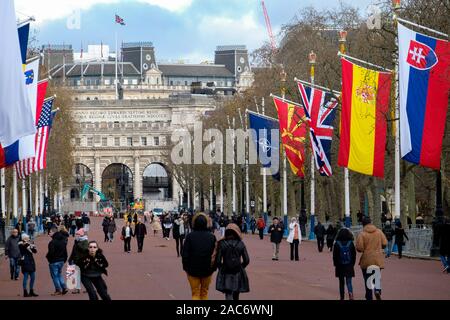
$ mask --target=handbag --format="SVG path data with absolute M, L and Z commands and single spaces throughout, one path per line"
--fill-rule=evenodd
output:
M 124 240 L 124 236 L 122 234 L 120 237 L 120 240 L 124 241 L 122 240 Z
M 22 256 L 18 259 L 17 263 L 19 266 L 23 266 L 24 262 L 24 256 Z

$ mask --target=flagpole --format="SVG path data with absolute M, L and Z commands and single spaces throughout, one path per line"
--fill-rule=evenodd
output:
M 14 219 L 13 222 L 14 226 L 16 225 L 18 217 L 18 191 L 17 174 L 15 166 L 13 168 L 13 215 Z
M 267 225 L 268 214 L 267 209 L 267 185 L 266 168 L 264 167 L 262 168 L 263 172 L 263 210 L 264 220 Z M 263 96 L 262 99 L 262 114 L 265 115 L 265 100 Z
M 22 179 L 22 218 L 24 219 L 26 215 L 27 209 L 27 199 L 26 184 L 25 179 Z
M 324 87 L 311 82 L 304 81 L 299 79 L 295 77 L 294 80 L 295 81 L 299 83 L 301 83 L 309 86 L 315 88 L 332 93 L 337 94 L 335 95 L 340 95 L 341 93 L 341 92 Z
M 115 66 L 115 82 L 116 96 L 116 100 L 119 100 L 118 85 L 118 42 L 117 29 L 117 25 L 115 28 L 115 37 L 116 49 Z
M 448 34 L 432 29 L 418 24 L 414 23 L 410 21 L 399 18 L 396 14 L 393 21 L 399 21 L 422 29 L 442 36 L 446 38 L 448 38 Z M 400 8 L 395 7 L 394 10 L 395 11 L 399 9 Z
M 33 207 L 32 200 L 33 202 L 32 193 L 32 177 L 30 174 L 28 181 L 29 179 L 29 208 L 30 216 L 32 216 L 33 212 Z
M 84 74 L 83 70 L 84 72 L 83 57 L 83 45 L 81 42 L 81 73 L 80 71 L 81 75 L 81 85 L 85 84 L 84 83 Z
M 220 166 L 220 192 L 221 202 L 220 209 L 222 215 L 224 208 L 224 201 L 223 194 L 224 196 L 223 189 L 223 163 L 221 163 Z
M 236 170 L 235 151 L 235 136 L 234 132 L 235 126 L 235 119 L 234 117 L 232 122 L 233 128 L 233 143 L 232 141 L 233 149 L 233 165 L 232 184 L 232 193 L 233 191 L 232 197 L 233 211 L 233 215 L 237 214 L 236 213 Z
M 36 220 L 39 216 L 39 182 L 38 173 L 36 173 L 35 178 L 35 201 L 34 216 Z M 39 223 L 37 221 L 38 225 L 39 227 Z
M 311 142 L 311 156 L 310 154 L 311 162 L 310 166 L 311 174 L 311 183 L 310 187 L 311 187 L 310 193 L 311 193 L 310 199 L 311 203 L 310 214 L 310 227 L 309 240 L 314 240 L 315 238 L 314 230 L 315 224 L 315 169 L 314 150 L 312 146 L 312 140 Z M 315 71 L 316 55 L 313 51 L 309 54 L 310 72 L 310 80 L 312 85 L 314 85 L 315 75 Z
M 348 168 L 344 168 L 344 187 L 345 209 L 345 225 L 347 228 L 351 227 L 350 208 L 350 191 L 349 172 Z M 339 37 L 340 49 L 339 54 L 345 54 L 346 50 L 346 41 L 347 31 L 343 30 L 339 32 Z
M 395 126 L 395 169 L 394 192 L 394 213 L 395 219 L 400 219 L 400 151 L 399 116 L 400 118 L 399 109 L 399 101 L 398 97 L 399 91 L 399 81 L 398 68 L 399 62 L 397 57 L 397 61 L 395 63 Z M 398 18 L 397 13 L 399 6 L 393 6 L 394 16 L 394 27 L 396 27 Z M 398 35 L 396 32 L 395 42 L 398 50 L 399 43 L 398 42 Z
M 287 201 L 287 161 L 286 154 L 287 153 L 283 152 L 283 198 L 282 202 L 283 206 L 283 213 L 284 231 L 285 236 L 288 232 L 288 222 Z M 286 82 L 286 73 L 283 68 L 280 74 L 281 78 L 281 82 L 282 88 L 281 86 L 282 99 L 285 100 L 285 94 L 286 90 L 285 86 Z
M 250 210 L 250 204 L 249 183 L 248 162 L 248 151 L 247 145 L 245 142 L 244 146 L 245 150 L 244 149 L 245 155 L 245 192 L 246 212 L 245 212 L 247 220 L 248 221 Z M 242 109 L 238 108 L 241 125 L 246 132 L 247 132 L 247 118 L 246 116 L 245 121 L 242 116 L 241 110 Z
M 210 174 L 210 181 L 209 179 L 210 185 L 210 199 L 209 204 L 210 212 L 214 211 L 213 210 L 213 200 L 212 202 L 213 194 L 212 181 L 212 177 Z
M 353 57 L 340 52 L 338 52 L 338 56 L 345 58 L 349 60 L 353 60 L 360 63 L 365 64 L 369 66 L 381 69 L 387 72 L 392 72 L 392 70 L 369 62 Z
M 44 198 L 43 187 L 43 182 L 42 171 L 39 175 L 39 210 L 38 214 L 40 217 L 41 223 L 41 227 L 42 229 L 43 217 Z
M 6 191 L 5 193 L 6 185 L 5 170 L 6 169 L 2 168 L 0 174 L 1 178 L 0 179 L 1 199 L 0 218 L 6 218 Z

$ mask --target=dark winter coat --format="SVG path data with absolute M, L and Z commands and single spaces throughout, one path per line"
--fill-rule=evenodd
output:
M 245 270 L 250 261 L 244 242 L 240 240 L 221 240 L 218 244 L 216 259 L 216 264 L 219 269 L 216 280 L 216 290 L 224 293 L 227 292 L 249 292 L 249 282 L 247 274 Z M 231 273 L 225 269 L 225 260 L 227 256 L 227 252 L 236 249 L 242 259 L 240 271 L 236 273 Z
M 281 243 L 283 236 L 284 231 L 283 230 L 283 226 L 279 223 L 276 227 L 273 223 L 269 228 L 268 231 L 270 234 L 270 241 L 273 243 Z
M 315 225 L 314 232 L 317 238 L 322 239 L 323 239 L 326 233 L 326 229 L 325 228 L 322 224 Z
M 23 259 L 20 264 L 22 272 L 23 273 L 30 272 L 34 272 L 36 271 L 36 267 L 34 258 L 33 254 L 37 253 L 36 247 L 35 246 L 30 244 L 31 243 L 26 243 L 22 241 L 19 242 L 19 247 L 21 255 Z
M 79 241 L 75 240 L 71 254 L 68 260 L 69 265 L 75 264 L 79 266 L 80 266 L 80 261 L 82 256 L 84 256 L 89 253 L 88 252 L 88 247 L 89 241 L 85 239 Z
M 19 232 L 19 235 L 23 232 L 25 231 L 25 225 L 22 223 L 17 223 L 15 226 L 15 230 L 16 228 Z
M 110 219 L 105 217 L 103 220 L 102 224 L 103 230 L 103 232 L 107 233 L 108 232 L 108 228 L 110 221 Z
M 330 225 L 329 225 L 326 231 L 326 239 L 329 240 L 334 240 L 336 236 L 337 232 L 337 230 L 334 226 Z
M 49 242 L 48 247 L 48 252 L 46 256 L 47 259 L 49 263 L 50 264 L 58 262 L 66 262 L 68 257 L 67 248 L 67 243 L 66 238 L 62 233 L 58 232 L 57 231 L 54 235 L 53 233 L 52 240 Z
M 88 277 L 98 277 L 103 274 L 107 275 L 107 271 L 106 269 L 109 265 L 107 260 L 103 254 L 102 250 L 98 249 L 96 253 L 95 257 L 93 257 L 88 253 L 83 254 L 80 260 L 79 266 L 82 275 Z
M 391 225 L 384 225 L 386 226 L 382 230 L 386 237 L 388 241 L 391 241 L 393 238 L 395 232 L 394 231 L 394 230 Z
M 177 239 L 184 238 L 185 234 L 185 233 L 180 235 L 180 224 L 175 221 L 174 221 L 173 225 L 172 234 L 174 239 Z M 181 223 L 184 225 L 182 226 L 185 228 L 183 220 Z
M 338 277 L 355 277 L 354 266 L 356 262 L 356 249 L 354 244 L 352 240 L 349 248 L 351 256 L 351 263 L 346 265 L 342 265 L 340 259 L 341 250 L 339 245 L 337 242 L 334 244 L 333 251 L 333 264 L 335 267 L 335 276 Z M 343 246 L 347 245 L 349 241 L 340 241 Z
M 134 235 L 138 238 L 144 238 L 147 234 L 147 232 L 145 224 L 141 223 L 137 223 L 135 226 Z
M 5 255 L 11 258 L 19 258 L 21 255 L 19 247 L 20 236 L 14 237 L 15 236 L 10 236 L 7 240 L 5 246 Z
M 403 228 L 400 228 L 396 227 L 395 230 L 395 243 L 398 245 L 404 245 L 404 239 L 405 237 L 408 241 L 409 239 L 406 234 Z
M 206 277 L 211 276 L 214 270 L 212 266 L 211 259 L 216 243 L 216 238 L 212 233 L 208 231 L 207 224 L 207 217 L 203 214 L 197 214 L 193 220 L 193 232 L 189 233 L 186 237 L 182 254 L 182 260 L 183 270 L 187 272 L 190 276 L 197 277 Z
M 87 216 L 83 216 L 82 219 L 83 224 L 90 224 L 90 218 L 86 215 Z
M 111 220 L 108 225 L 108 232 L 110 233 L 114 233 L 117 229 L 116 225 L 115 220 Z

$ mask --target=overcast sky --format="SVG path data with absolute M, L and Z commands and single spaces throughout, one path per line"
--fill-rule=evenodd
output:
M 115 51 L 115 30 L 117 30 L 119 42 L 150 41 L 154 44 L 158 60 L 183 59 L 195 64 L 205 60 L 212 60 L 216 45 L 245 44 L 250 51 L 259 48 L 268 38 L 260 0 L 38 0 L 15 0 L 18 18 L 23 19 L 28 15 L 32 15 L 37 19 L 33 25 L 37 31 L 39 44 L 73 44 L 75 51 L 79 51 L 82 43 L 86 51 L 87 44 L 110 44 L 111 51 Z M 265 1 L 275 34 L 279 32 L 282 25 L 291 21 L 297 12 L 307 6 L 314 6 L 320 9 L 327 7 L 334 7 L 339 4 L 339 0 L 267 0 Z M 340 0 L 355 5 L 365 14 L 368 5 L 378 0 Z M 116 25 L 114 19 L 116 12 L 124 19 L 126 26 Z M 75 9 L 80 11 L 80 28 L 77 30 L 77 20 L 71 19 Z M 73 22 L 69 24 L 74 28 L 68 28 L 67 20 Z

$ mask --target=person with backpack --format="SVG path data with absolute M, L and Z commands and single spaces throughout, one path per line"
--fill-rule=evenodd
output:
M 326 230 L 324 226 L 322 225 L 320 221 L 318 221 L 318 223 L 314 228 L 314 233 L 317 239 L 318 251 L 321 252 L 323 251 L 324 243 L 324 238 L 326 234 Z
M 396 227 L 394 232 L 395 236 L 395 242 L 397 246 L 398 252 L 398 258 L 401 259 L 402 257 L 402 253 L 403 247 L 405 244 L 405 237 L 409 242 L 409 239 L 405 231 L 402 227 L 402 225 L 400 221 L 399 220 L 396 224 Z
M 337 231 L 335 227 L 334 228 L 333 223 L 330 223 L 326 231 L 326 237 L 327 247 L 330 252 L 333 250 L 333 246 L 334 240 L 336 236 Z
M 216 251 L 215 264 L 218 268 L 218 272 L 216 280 L 216 290 L 217 290 L 225 294 L 225 300 L 239 300 L 240 293 L 250 292 L 249 281 L 245 269 L 248 265 L 250 261 L 245 244 L 242 240 L 242 236 L 239 227 L 235 224 L 229 224 L 226 229 L 224 238 L 217 243 Z
M 265 222 L 262 216 L 260 215 L 256 223 L 256 226 L 258 230 L 259 234 L 260 240 L 263 240 L 264 238 L 264 231 L 266 224 L 265 226 Z
M 186 236 L 182 254 L 182 260 L 183 270 L 186 272 L 191 289 L 192 297 L 193 300 L 208 300 L 208 295 L 209 287 L 214 269 L 212 261 L 214 261 L 212 258 L 216 245 L 216 237 L 212 233 L 208 231 L 207 220 L 206 214 L 198 213 L 192 218 L 193 231 Z
M 391 223 L 390 221 L 386 221 L 385 225 L 382 230 L 387 240 L 388 241 L 387 246 L 385 249 L 385 257 L 388 258 L 390 257 L 392 250 L 392 245 L 393 239 L 395 232 L 391 225 Z
M 23 287 L 24 297 L 36 297 L 39 295 L 34 292 L 34 284 L 35 280 L 36 268 L 35 260 L 33 255 L 37 253 L 36 246 L 30 242 L 30 237 L 24 233 L 21 238 L 22 239 L 19 243 L 19 248 L 21 256 L 19 263 L 22 272 L 24 277 L 23 280 Z M 30 283 L 29 287 L 31 290 L 27 291 L 28 278 L 30 278 Z
M 295 253 L 295 261 L 299 261 L 299 244 L 301 243 L 302 235 L 301 231 L 300 226 L 295 217 L 293 217 L 289 226 L 289 234 L 287 240 L 288 243 L 290 243 L 290 258 L 292 262 L 294 259 L 294 251 Z
M 335 276 L 339 279 L 339 283 L 340 299 L 345 301 L 345 285 L 347 285 L 348 292 L 349 296 L 349 300 L 354 300 L 352 282 L 352 278 L 355 277 L 354 267 L 356 260 L 356 249 L 353 242 L 354 238 L 350 230 L 346 228 L 342 228 L 337 235 L 335 243 L 333 249 L 333 262 L 335 269 Z
M 278 261 L 279 259 L 279 249 L 283 236 L 283 226 L 279 223 L 279 219 L 277 217 L 273 217 L 272 225 L 270 226 L 268 231 L 271 235 L 270 240 L 273 246 L 273 255 L 272 260 L 274 261 Z

